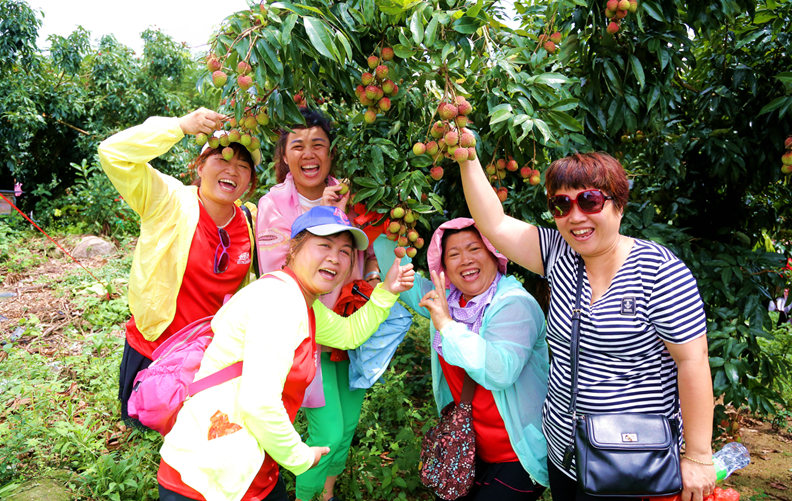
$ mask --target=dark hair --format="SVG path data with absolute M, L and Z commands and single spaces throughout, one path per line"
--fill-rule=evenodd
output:
M 602 152 L 579 153 L 554 161 L 546 172 L 546 186 L 548 198 L 554 195 L 560 188 L 581 189 L 589 187 L 593 187 L 601 190 L 613 197 L 613 202 L 618 209 L 623 211 L 627 204 L 629 196 L 629 183 L 625 172 L 621 164 L 609 154 Z
M 288 266 L 293 256 L 299 252 L 312 234 L 307 229 L 302 231 L 289 240 L 289 248 L 284 265 L 284 267 Z M 350 231 L 343 231 L 338 234 L 348 233 L 351 240 L 353 248 L 351 255 L 350 266 L 347 274 L 347 278 L 350 275 L 356 264 L 356 260 L 358 251 L 354 247 L 354 237 Z
M 257 185 L 257 178 L 255 170 L 255 165 L 251 154 L 246 147 L 239 143 L 230 143 L 229 146 L 241 160 L 248 162 L 251 167 L 251 175 L 249 185 L 244 196 L 246 197 L 255 192 Z M 196 170 L 203 165 L 210 156 L 215 155 L 222 155 L 223 146 L 220 146 L 216 149 L 208 147 L 194 160 L 193 165 Z M 199 177 L 190 184 L 200 187 L 201 183 L 201 178 Z
M 306 108 L 299 108 L 305 120 L 305 124 L 296 124 L 289 127 L 294 130 L 307 129 L 315 127 L 321 128 L 327 135 L 331 146 L 336 138 L 330 121 L 324 114 L 317 110 L 313 110 Z M 283 183 L 289 172 L 289 168 L 284 159 L 284 155 L 288 136 L 291 133 L 285 129 L 281 129 L 279 138 L 275 145 L 274 154 L 274 160 L 277 183 Z M 334 172 L 335 162 L 335 156 L 333 153 L 330 172 Z
M 472 225 L 464 228 L 452 229 L 445 230 L 442 236 L 441 241 L 441 261 L 444 268 L 445 268 L 445 259 L 446 255 L 445 253 L 447 240 L 453 235 L 465 232 L 470 232 L 476 235 L 483 241 L 483 237 L 475 226 Z M 486 250 L 491 254 L 493 258 L 497 261 L 497 257 L 488 249 Z

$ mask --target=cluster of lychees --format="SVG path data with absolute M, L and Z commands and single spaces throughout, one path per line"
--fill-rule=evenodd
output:
M 562 34 L 559 32 L 555 32 L 549 35 L 545 34 L 539 35 L 538 40 L 538 44 L 544 48 L 547 52 L 551 54 L 555 53 L 558 48 L 558 44 L 562 41 Z
M 433 158 L 434 165 L 430 172 L 430 176 L 437 181 L 443 177 L 443 169 L 436 163 L 444 157 L 460 162 L 477 159 L 475 146 L 476 140 L 472 132 L 466 127 L 469 122 L 468 115 L 473 112 L 472 105 L 462 96 L 457 96 L 452 102 L 442 101 L 436 111 L 442 120 L 435 122 L 429 130 L 429 134 L 435 139 L 426 143 L 420 142 L 415 143 L 413 147 L 413 153 L 418 156 L 426 154 Z
M 268 125 L 270 120 L 266 108 L 262 107 L 255 111 L 249 108 L 238 123 L 234 117 L 224 124 L 225 132 L 218 136 L 209 137 L 203 133 L 196 134 L 195 143 L 202 146 L 208 142 L 210 147 L 214 149 L 223 147 L 221 154 L 227 160 L 231 160 L 234 155 L 234 150 L 228 146 L 234 142 L 239 143 L 247 148 L 256 164 L 261 162 L 260 141 L 257 135 L 260 126 Z
M 608 0 L 606 6 L 605 15 L 610 21 L 606 29 L 607 32 L 612 35 L 618 32 L 620 28 L 620 24 L 624 18 L 626 18 L 629 13 L 636 13 L 638 5 L 637 0 Z
M 519 169 L 517 161 L 513 159 L 510 155 L 507 160 L 502 158 L 495 160 L 484 168 L 493 189 L 497 194 L 501 202 L 505 202 L 508 196 L 508 189 L 504 186 L 496 186 L 507 177 L 507 172 L 515 172 L 519 170 L 519 174 L 523 179 L 527 179 L 531 185 L 538 185 L 540 182 L 540 171 L 533 169 L 527 165 Z
M 792 135 L 785 139 L 785 145 L 786 153 L 782 157 L 782 166 L 781 170 L 783 174 L 788 174 L 792 173 Z
M 391 210 L 389 223 L 388 221 L 385 233 L 387 239 L 398 242 L 398 246 L 394 251 L 395 255 L 400 258 L 406 256 L 413 258 L 417 253 L 417 249 L 424 247 L 424 239 L 421 238 L 415 227 L 420 216 L 408 208 L 397 206 Z
M 368 67 L 375 72 L 364 72 L 361 77 L 362 85 L 358 85 L 355 92 L 361 104 L 368 107 L 364 115 L 364 121 L 369 124 L 374 122 L 378 113 L 389 111 L 392 105 L 391 100 L 388 96 L 395 97 L 398 92 L 398 87 L 392 80 L 388 79 L 389 69 L 384 63 L 393 59 L 394 55 L 393 48 L 386 47 L 381 50 L 381 59 L 375 55 L 370 56 L 367 61 Z

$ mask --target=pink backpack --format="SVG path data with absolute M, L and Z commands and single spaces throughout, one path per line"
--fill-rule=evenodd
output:
M 134 381 L 133 390 L 127 404 L 129 416 L 140 421 L 143 425 L 159 432 L 164 436 L 172 429 L 179 411 L 187 399 L 204 390 L 231 380 L 242 375 L 243 360 L 231 365 L 193 383 L 207 348 L 212 341 L 214 333 L 211 328 L 212 315 L 191 323 L 168 339 L 153 352 L 153 362 L 149 367 L 139 372 Z M 278 278 L 270 274 L 263 277 Z

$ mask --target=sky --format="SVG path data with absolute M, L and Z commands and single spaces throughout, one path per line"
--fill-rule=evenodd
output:
M 219 1 L 195 0 L 184 1 L 164 0 L 138 0 L 134 2 L 121 2 L 117 0 L 27 0 L 31 7 L 44 13 L 43 24 L 39 31 L 38 47 L 48 49 L 47 35 L 54 34 L 66 37 L 80 25 L 89 31 L 94 45 L 103 35 L 113 34 L 119 42 L 133 49 L 138 55 L 142 54 L 143 44 L 140 33 L 152 26 L 160 29 L 178 42 L 186 42 L 194 53 L 204 52 L 209 38 L 223 19 L 232 13 L 249 8 L 246 0 L 223 0 Z M 513 0 L 505 0 L 501 2 L 508 10 L 512 10 Z
M 133 49 L 138 55 L 142 54 L 143 44 L 140 34 L 149 27 L 159 28 L 178 42 L 185 42 L 195 52 L 205 52 L 208 40 L 222 20 L 230 14 L 248 8 L 246 0 L 226 0 L 218 1 L 196 0 L 184 1 L 162 0 L 137 0 L 133 2 L 121 2 L 116 0 L 26 0 L 31 7 L 44 13 L 43 24 L 39 31 L 38 46 L 43 49 L 50 48 L 46 36 L 53 34 L 68 36 L 80 25 L 91 32 L 91 38 L 94 43 L 105 34 L 113 34 L 119 42 Z

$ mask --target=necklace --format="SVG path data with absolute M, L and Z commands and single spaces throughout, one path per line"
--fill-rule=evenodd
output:
M 233 220 L 236 215 L 236 208 L 234 208 L 232 214 L 230 218 L 226 223 L 221 226 L 218 226 L 218 229 L 222 229 L 229 225 Z M 200 203 L 204 208 L 205 210 L 205 205 L 200 197 L 198 197 L 198 199 Z

